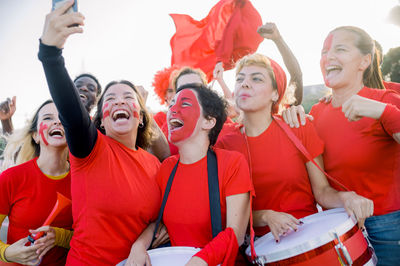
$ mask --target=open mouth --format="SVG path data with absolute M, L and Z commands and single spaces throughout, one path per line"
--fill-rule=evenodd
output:
M 326 74 L 327 76 L 332 73 L 336 71 L 336 72 L 340 72 L 342 69 L 342 67 L 335 65 L 330 66 L 326 67 Z
M 49 132 L 49 135 L 53 137 L 54 136 L 56 136 L 63 137 L 63 133 L 64 134 L 62 130 L 61 129 L 57 129 L 57 128 Z
M 175 118 L 173 118 L 169 120 L 170 130 L 175 130 L 180 128 L 183 127 L 184 124 L 183 121 L 180 120 Z
M 79 94 L 80 98 L 84 100 L 87 100 L 87 96 L 83 94 Z
M 112 118 L 114 121 L 121 120 L 128 120 L 130 117 L 128 112 L 124 110 L 118 110 L 113 113 Z

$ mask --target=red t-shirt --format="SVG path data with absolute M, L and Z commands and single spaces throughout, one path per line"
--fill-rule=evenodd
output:
M 247 147 L 244 136 L 238 126 L 235 133 L 223 136 L 216 146 L 227 149 L 241 151 L 251 163 L 252 178 L 256 194 L 256 197 L 253 202 L 253 210 L 262 210 L 269 209 L 280 212 L 286 212 L 298 218 L 300 218 L 317 212 L 315 200 L 312 191 L 306 167 L 307 160 L 291 141 L 277 123 L 273 120 L 269 127 L 257 137 L 247 137 L 251 159 L 249 159 Z M 308 123 L 300 128 L 293 128 L 292 130 L 314 158 L 322 154 L 324 146 L 323 143 L 317 135 L 312 123 Z M 258 237 L 269 232 L 269 227 L 256 227 L 255 232 Z
M 383 81 L 384 85 L 384 87 L 388 90 L 393 90 L 397 92 L 398 93 L 400 93 L 400 83 L 393 82 L 389 82 Z
M 155 180 L 155 176 L 160 164 L 157 158 L 140 148 L 136 151 L 128 148 L 122 144 L 98 132 L 98 135 L 95 146 L 90 155 L 85 158 L 77 158 L 70 154 L 71 162 L 72 180 L 71 185 L 73 205 L 72 211 L 74 220 L 74 234 L 70 244 L 71 248 L 67 260 L 67 265 L 114 265 L 127 258 L 132 245 L 148 224 L 156 219 L 160 205 L 160 191 Z
M 324 159 L 325 171 L 351 190 L 374 201 L 374 215 L 382 215 L 400 209 L 400 173 L 396 168 L 399 164 L 399 149 L 400 145 L 385 131 L 380 121 L 370 118 L 365 117 L 355 122 L 349 122 L 342 111 L 342 107 L 333 108 L 331 104 L 319 103 L 312 107 L 310 114 L 314 115 L 314 123 L 318 133 L 325 143 Z M 392 91 L 372 89 L 365 87 L 358 94 L 360 96 L 391 104 L 400 107 L 400 95 Z M 331 185 L 339 190 L 340 188 L 332 183 Z
M 57 200 L 57 191 L 68 198 L 71 198 L 71 175 L 69 174 L 65 177 L 59 180 L 50 179 L 42 173 L 37 165 L 36 158 L 22 164 L 8 169 L 1 173 L 0 178 L 0 214 L 7 215 L 9 219 L 9 223 L 7 239 L 7 243 L 11 244 L 29 235 L 29 229 L 35 229 L 41 226 L 51 212 Z M 68 250 L 61 247 L 54 247 L 43 258 L 41 265 L 64 265 L 66 260 Z M 71 206 L 68 206 L 59 213 L 50 225 L 71 230 L 72 226 L 72 219 Z
M 179 163 L 171 188 L 165 208 L 163 218 L 164 223 L 167 228 L 172 246 L 182 246 L 203 247 L 212 240 L 211 219 L 210 214 L 208 184 L 207 165 L 207 156 L 192 164 L 185 164 Z M 233 195 L 249 192 L 253 190 L 246 161 L 240 153 L 218 149 L 215 149 L 217 159 L 220 194 L 220 200 L 223 230 L 225 229 L 226 221 L 226 197 Z M 173 155 L 164 161 L 157 176 L 157 181 L 164 195 L 165 188 L 171 172 L 179 157 Z

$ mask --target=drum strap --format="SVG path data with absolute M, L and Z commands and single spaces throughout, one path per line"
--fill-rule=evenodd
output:
M 219 187 L 217 159 L 214 151 L 208 148 L 207 155 L 207 168 L 208 180 L 209 196 L 210 214 L 211 218 L 212 234 L 213 238 L 217 236 L 222 230 L 222 222 L 221 213 L 220 196 Z M 168 197 L 177 168 L 179 164 L 179 159 L 171 173 L 168 180 L 165 190 L 160 210 L 156 222 L 156 226 L 153 234 L 152 243 L 155 239 L 155 236 L 160 224 Z
M 284 132 L 285 132 L 288 137 L 302 154 L 310 161 L 321 171 L 322 171 L 329 180 L 335 183 L 346 191 L 349 191 L 349 189 L 341 183 L 324 171 L 314 160 L 308 151 L 304 146 L 300 140 L 298 138 L 292 131 L 286 123 L 282 121 L 279 117 L 275 116 L 273 116 L 273 118 Z

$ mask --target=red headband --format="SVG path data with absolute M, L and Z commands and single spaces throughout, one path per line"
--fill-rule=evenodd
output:
M 277 113 L 279 109 L 279 105 L 285 93 L 287 80 L 286 75 L 284 71 L 278 63 L 273 60 L 269 58 L 270 62 L 270 64 L 274 73 L 275 79 L 277 85 L 277 89 L 279 97 L 276 103 L 277 104 L 274 104 L 272 108 L 272 112 L 273 114 Z

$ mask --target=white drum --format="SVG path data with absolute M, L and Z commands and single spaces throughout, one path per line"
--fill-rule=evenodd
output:
M 194 255 L 200 250 L 199 248 L 187 247 L 166 247 L 162 248 L 154 249 L 148 251 L 152 266 L 184 266 L 191 258 Z M 126 261 L 125 259 L 124 261 L 120 262 L 117 266 L 124 266 Z
M 255 241 L 255 249 L 257 256 L 256 263 L 260 265 L 289 265 L 293 264 L 300 265 L 321 265 L 325 266 L 338 265 L 376 265 L 376 257 L 372 249 L 368 247 L 368 243 L 359 229 L 354 218 L 348 216 L 343 207 L 317 213 L 300 219 L 304 224 L 299 226 L 297 232 L 292 231 L 288 235 L 280 237 L 280 242 L 277 244 L 271 232 L 267 234 Z M 250 246 L 245 252 L 250 259 Z

